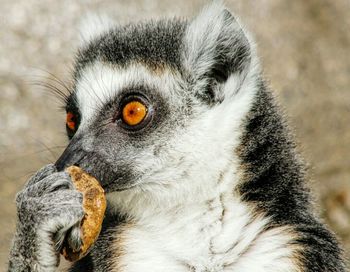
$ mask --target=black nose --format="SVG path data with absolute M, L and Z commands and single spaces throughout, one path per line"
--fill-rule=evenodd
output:
M 72 165 L 80 166 L 79 165 L 80 163 L 85 156 L 85 152 L 84 151 L 81 147 L 81 143 L 80 139 L 75 139 L 73 138 L 67 147 L 56 162 L 55 165 L 58 171 L 62 171 L 66 168 Z

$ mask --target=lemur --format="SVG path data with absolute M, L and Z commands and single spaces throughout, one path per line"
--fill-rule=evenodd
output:
M 9 260 L 9 271 L 57 271 L 62 244 L 67 242 L 72 249 L 81 248 L 80 223 L 84 215 L 82 207 L 82 194 L 74 190 L 69 175 L 62 170 L 71 165 L 77 165 L 99 180 L 107 194 L 108 206 L 101 233 L 88 255 L 72 265 L 67 271 L 108 271 L 123 272 L 150 271 L 154 272 L 175 271 L 297 272 L 346 271 L 341 250 L 335 237 L 323 224 L 314 213 L 305 179 L 303 163 L 298 154 L 287 126 L 262 75 L 253 39 L 221 2 L 209 3 L 193 20 L 177 19 L 155 20 L 120 26 L 107 19 L 93 22 L 83 33 L 83 43 L 77 54 L 74 75 L 74 86 L 66 101 L 68 146 L 56 163 L 45 166 L 34 175 L 16 197 L 18 221 Z

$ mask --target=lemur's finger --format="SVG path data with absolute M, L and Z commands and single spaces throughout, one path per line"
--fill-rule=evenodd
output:
M 42 256 L 38 256 L 38 261 L 42 267 L 55 265 L 55 261 L 59 255 L 61 249 L 64 242 L 65 236 L 69 229 L 80 222 L 84 215 L 84 213 L 81 206 L 74 205 L 74 206 L 67 205 L 68 201 L 63 203 L 61 207 L 59 207 L 49 215 L 49 213 L 43 213 L 47 215 L 47 219 L 42 222 L 46 222 L 40 225 L 37 232 L 40 243 L 39 244 L 38 252 L 48 252 L 47 256 L 51 256 L 51 258 L 42 258 Z M 58 206 L 60 204 L 55 204 Z
M 63 245 L 63 243 L 67 243 L 70 248 L 75 252 L 79 251 L 82 245 L 82 241 L 80 235 L 80 226 L 81 222 L 80 221 L 76 223 L 69 229 L 65 228 L 60 229 L 56 234 L 55 233 L 54 239 L 56 251 L 58 252 L 62 249 Z
M 30 186 L 27 186 L 20 194 L 20 195 L 30 197 L 40 197 L 44 195 L 45 194 L 64 189 L 73 189 L 73 185 L 68 174 L 64 172 L 57 172 L 47 176 L 39 181 L 38 181 Z
M 81 249 L 83 242 L 82 243 L 81 231 L 80 222 L 79 222 L 73 226 L 68 232 L 66 238 L 68 240 L 66 240 L 69 246 L 73 251 L 73 252 L 77 252 Z
M 26 187 L 31 186 L 37 182 L 43 179 L 48 176 L 57 171 L 57 170 L 54 164 L 48 164 L 40 169 L 37 173 L 32 176 L 26 184 Z

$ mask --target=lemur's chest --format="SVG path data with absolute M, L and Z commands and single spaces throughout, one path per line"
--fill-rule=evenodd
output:
M 127 272 L 148 271 L 235 271 L 245 272 L 252 271 L 298 271 L 293 264 L 293 256 L 296 251 L 288 245 L 294 237 L 287 228 L 280 228 L 265 230 L 268 220 L 258 215 L 253 216 L 250 210 L 243 204 L 233 199 L 228 200 L 223 196 L 201 205 L 196 205 L 187 209 L 174 210 L 172 213 L 155 215 L 151 218 L 146 218 L 137 222 L 128 222 L 122 223 L 102 235 L 104 242 L 99 241 L 99 248 L 95 248 L 93 254 L 95 263 L 94 268 L 98 271 L 103 271 L 107 266 L 109 271 Z M 103 257 L 96 257 L 96 250 L 107 250 Z

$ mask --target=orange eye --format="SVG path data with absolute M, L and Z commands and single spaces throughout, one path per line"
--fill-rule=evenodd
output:
M 71 112 L 67 112 L 66 118 L 66 122 L 67 126 L 70 130 L 75 131 L 76 129 L 76 115 Z
M 134 126 L 139 124 L 143 121 L 146 116 L 147 112 L 147 107 L 142 103 L 138 101 L 131 101 L 124 106 L 122 110 L 122 115 L 123 121 L 127 124 L 131 126 Z

